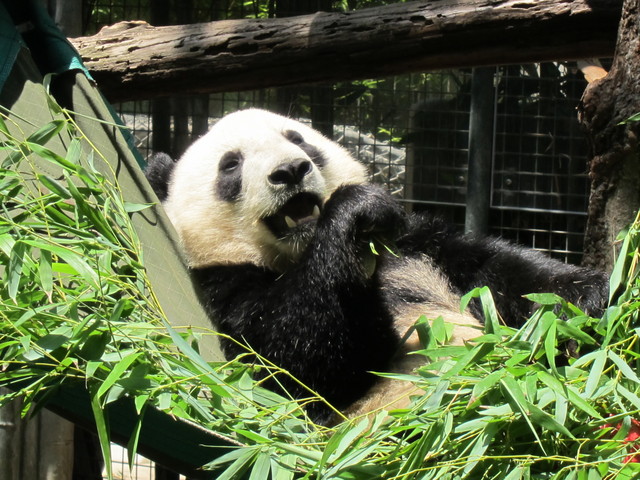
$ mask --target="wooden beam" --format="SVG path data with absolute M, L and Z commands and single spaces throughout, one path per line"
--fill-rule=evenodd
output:
M 149 98 L 180 93 L 205 93 L 243 90 L 286 85 L 379 77 L 411 72 L 419 72 L 452 67 L 463 67 L 613 56 L 622 0 L 441 0 L 403 3 L 345 13 L 320 13 L 289 18 L 229 20 L 187 25 L 153 27 L 143 22 L 124 22 L 105 28 L 96 35 L 72 40 L 102 90 L 111 101 Z

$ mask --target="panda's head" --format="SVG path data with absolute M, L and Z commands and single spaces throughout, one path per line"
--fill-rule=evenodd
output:
M 295 262 L 312 236 L 324 203 L 334 190 L 344 183 L 366 183 L 366 169 L 341 147 L 304 124 L 263 110 L 249 109 L 225 116 L 205 135 L 195 142 L 171 169 L 164 206 L 183 242 L 191 267 L 248 262 L 282 271 Z

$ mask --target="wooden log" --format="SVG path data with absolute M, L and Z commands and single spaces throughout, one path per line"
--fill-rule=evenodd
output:
M 188 25 L 153 27 L 143 22 L 124 22 L 105 28 L 95 36 L 71 39 L 102 90 L 111 101 L 149 98 L 180 93 L 209 93 L 308 83 L 378 77 L 453 67 L 506 64 L 606 56 L 613 54 L 621 6 L 621 0 L 441 0 L 403 3 L 345 13 L 320 13 L 289 18 L 230 20 Z

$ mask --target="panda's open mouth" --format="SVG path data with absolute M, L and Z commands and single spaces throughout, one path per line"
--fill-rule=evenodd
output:
M 282 238 L 292 231 L 301 227 L 308 226 L 317 220 L 320 215 L 322 202 L 321 198 L 315 194 L 307 192 L 303 192 L 296 195 L 289 200 L 274 214 L 263 219 L 264 222 L 267 226 L 277 238 Z

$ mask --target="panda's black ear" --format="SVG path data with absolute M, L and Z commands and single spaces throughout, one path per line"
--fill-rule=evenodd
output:
M 171 176 L 171 174 L 175 166 L 175 161 L 168 155 L 164 153 L 154 153 L 148 162 L 144 172 L 146 177 L 157 196 L 160 201 L 164 202 L 168 195 L 168 186 Z

